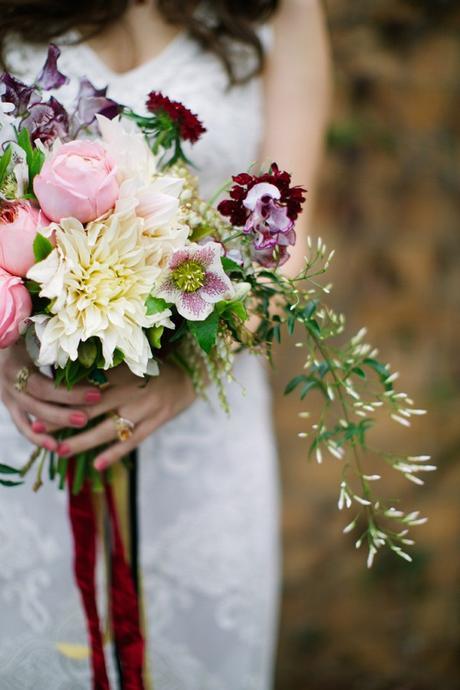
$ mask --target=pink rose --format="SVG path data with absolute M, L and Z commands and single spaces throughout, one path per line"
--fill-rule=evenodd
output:
M 20 278 L 12 275 L 0 268 L 0 348 L 5 348 L 15 343 L 21 334 L 25 325 L 25 321 L 30 317 L 32 309 L 32 303 L 30 295 Z
M 119 185 L 117 180 L 115 163 L 100 143 L 80 140 L 63 144 L 45 161 L 41 171 L 34 179 L 34 190 L 41 207 L 48 217 L 54 221 L 58 222 L 67 217 L 73 217 L 84 223 L 94 220 L 113 207 L 119 196 Z
M 33 243 L 37 233 L 52 222 L 37 208 L 30 201 L 18 201 L 16 202 L 5 202 L 0 208 L 0 266 L 11 274 L 24 277 L 35 262 L 33 247 Z

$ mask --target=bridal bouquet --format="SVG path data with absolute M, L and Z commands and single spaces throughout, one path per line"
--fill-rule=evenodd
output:
M 306 348 L 305 369 L 286 386 L 286 394 L 298 389 L 302 401 L 314 390 L 323 397 L 321 416 L 300 436 L 309 440 L 308 454 L 321 463 L 326 452 L 342 466 L 338 507 L 355 511 L 345 533 L 362 527 L 355 545 L 367 544 L 369 566 L 379 548 L 387 547 L 409 561 L 407 529 L 424 521 L 417 512 L 409 512 L 377 495 L 373 489 L 381 475 L 364 470 L 368 455 L 380 453 L 368 444 L 368 434 L 384 407 L 396 422 L 409 427 L 411 416 L 421 414 L 407 395 L 393 389 L 397 375 L 377 358 L 377 351 L 363 341 L 365 330 L 347 340 L 343 336 L 345 321 L 325 300 L 331 288 L 320 281 L 332 258 L 321 240 L 307 242 L 304 268 L 294 279 L 281 271 L 296 240 L 295 224 L 305 200 L 305 189 L 292 185 L 291 176 L 274 163 L 266 170 L 240 172 L 209 203 L 201 198 L 194 169 L 184 153 L 183 142 L 195 143 L 206 130 L 197 117 L 182 105 L 155 91 L 147 96 L 145 113 L 139 114 L 107 97 L 107 89 L 97 89 L 86 79 L 81 80 L 73 109 L 66 109 L 54 94 L 69 81 L 57 68 L 58 48 L 51 44 L 43 70 L 31 86 L 4 72 L 0 79 L 0 347 L 9 347 L 22 336 L 36 365 L 51 371 L 57 385 L 73 386 L 84 379 L 102 387 L 107 381 L 106 372 L 116 367 L 127 367 L 141 379 L 161 375 L 162 362 L 172 360 L 189 374 L 199 394 L 205 396 L 208 385 L 216 385 L 222 406 L 227 410 L 226 385 L 232 378 L 232 362 L 240 349 L 271 358 L 273 343 L 296 334 L 296 345 Z M 110 489 L 113 469 L 101 475 L 92 465 L 100 448 L 68 460 L 39 447 L 22 469 L 0 464 L 0 484 L 16 487 L 34 465 L 37 469 L 36 490 L 42 483 L 43 470 L 63 488 L 67 481 L 73 502 L 86 492 L 101 493 Z M 383 462 L 419 485 L 422 473 L 434 469 L 426 456 L 409 457 L 384 451 Z M 134 428 L 131 421 L 113 417 L 120 440 L 128 441 Z M 17 388 L 25 390 L 29 371 L 19 371 Z M 61 429 L 59 439 L 75 432 Z
M 287 385 L 286 394 L 298 389 L 302 400 L 314 389 L 324 397 L 324 409 L 318 422 L 300 436 L 310 439 L 309 452 L 321 463 L 325 452 L 342 464 L 339 507 L 357 510 L 347 532 L 366 519 L 358 544 L 367 542 L 371 561 L 376 550 L 384 545 L 406 559 L 407 527 L 421 523 L 418 513 L 408 513 L 376 496 L 372 488 L 380 475 L 366 474 L 360 452 L 378 452 L 368 447 L 367 437 L 380 407 L 386 407 L 394 421 L 409 427 L 411 415 L 423 414 L 406 394 L 394 390 L 397 375 L 377 359 L 377 351 L 364 343 L 365 329 L 347 341 L 340 338 L 346 321 L 324 301 L 332 286 L 318 283 L 333 258 L 320 239 L 308 242 L 304 268 L 296 278 L 286 278 L 281 269 L 296 241 L 295 224 L 305 200 L 305 189 L 291 184 L 291 177 L 274 163 L 265 171 L 242 172 L 220 190 L 218 207 L 200 197 L 197 177 L 183 150 L 183 142 L 195 143 L 205 131 L 201 121 L 183 105 L 153 91 L 146 97 L 146 114 L 139 114 L 107 97 L 107 89 L 97 89 L 86 79 L 81 80 L 74 107 L 68 111 L 53 94 L 70 81 L 57 69 L 58 47 L 50 45 L 45 65 L 33 85 L 27 85 L 5 72 L 0 78 L 0 347 L 8 347 L 22 336 L 38 367 L 51 367 L 57 385 L 70 387 L 85 379 L 104 387 L 107 370 L 124 365 L 141 378 L 161 375 L 161 363 L 170 358 L 185 369 L 203 396 L 210 381 L 217 386 L 223 408 L 228 409 L 225 391 L 237 350 L 245 349 L 271 358 L 272 344 L 299 329 L 307 353 L 304 370 Z M 2 485 L 20 484 L 26 471 L 37 462 L 39 487 L 45 462 L 49 462 L 49 475 L 63 486 L 73 463 L 73 493 L 77 495 L 88 478 L 97 492 L 103 480 L 91 465 L 94 454 L 86 453 L 71 462 L 38 448 L 24 469 L 0 466 Z M 420 473 L 434 469 L 426 456 L 411 457 L 385 452 L 384 461 L 411 481 L 421 485 Z M 118 420 L 120 436 L 127 439 L 131 432 L 130 420 Z M 257 320 L 254 328 L 247 327 L 250 318 Z

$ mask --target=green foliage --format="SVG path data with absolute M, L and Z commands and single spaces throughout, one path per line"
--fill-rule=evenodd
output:
M 92 338 L 85 342 L 81 342 L 78 349 L 78 360 L 81 365 L 86 369 L 91 369 L 95 363 L 97 359 L 99 352 L 98 345 L 95 338 Z
M 40 233 L 37 233 L 33 243 L 33 250 L 36 262 L 40 262 L 47 258 L 54 248 L 50 240 L 45 237 Z
M 161 342 L 164 331 L 164 326 L 155 326 L 147 330 L 146 334 L 150 344 L 152 348 L 157 349 L 161 349 Z
M 380 479 L 380 475 L 367 474 L 364 468 L 368 455 L 376 455 L 411 481 L 421 484 L 419 473 L 436 469 L 426 463 L 428 456 L 408 457 L 384 453 L 369 446 L 369 431 L 378 422 L 377 411 L 386 410 L 397 423 L 407 426 L 411 417 L 425 412 L 413 408 L 413 402 L 403 393 L 396 393 L 392 385 L 398 376 L 377 358 L 377 351 L 363 341 L 365 328 L 348 340 L 344 338 L 345 318 L 335 312 L 323 301 L 331 286 L 322 286 L 318 279 L 327 271 L 333 252 L 326 258 L 326 249 L 320 238 L 315 248 L 309 239 L 310 254 L 301 273 L 293 279 L 284 277 L 280 272 L 264 268 L 244 277 L 251 282 L 251 311 L 261 319 L 254 340 L 265 348 L 270 359 L 272 342 L 280 341 L 285 331 L 291 336 L 300 332 L 298 345 L 306 352 L 303 371 L 288 382 L 284 394 L 297 393 L 302 401 L 315 391 L 320 394 L 320 407 L 309 431 L 299 433 L 300 438 L 308 439 L 308 457 L 314 456 L 320 464 L 327 453 L 340 463 L 342 472 L 339 503 L 340 509 L 356 507 L 359 511 L 345 530 L 350 532 L 364 522 L 364 529 L 356 545 L 368 544 L 368 565 L 372 563 L 377 550 L 386 547 L 405 560 L 411 560 L 406 551 L 412 541 L 406 537 L 407 529 L 424 521 L 417 514 L 394 509 L 385 499 L 374 492 L 373 483 Z M 311 413 L 306 411 L 300 415 L 307 419 Z
M 29 174 L 29 189 L 28 187 L 29 194 L 33 195 L 33 181 L 35 176 L 40 172 L 44 162 L 45 156 L 43 152 L 32 144 L 28 130 L 24 128 L 18 133 L 17 140 L 18 145 L 25 151 Z
M 0 158 L 0 188 L 3 183 L 8 171 L 8 167 L 10 163 L 12 155 L 12 146 L 8 145 Z
M 216 342 L 218 332 L 220 315 L 217 310 L 214 310 L 208 318 L 202 321 L 191 321 L 187 322 L 188 329 L 194 337 L 202 350 L 208 354 L 209 354 Z
M 244 275 L 245 273 L 242 267 L 236 262 L 229 258 L 225 256 L 221 258 L 223 268 L 225 272 L 229 275 Z
M 170 306 L 164 299 L 150 295 L 149 296 L 146 301 L 146 312 L 148 316 L 163 312 Z

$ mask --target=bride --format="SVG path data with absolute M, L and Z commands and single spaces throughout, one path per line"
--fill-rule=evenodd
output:
M 224 416 L 211 390 L 211 404 L 196 399 L 187 376 L 172 366 L 164 366 L 160 376 L 143 389 L 129 372 L 112 372 L 109 387 L 102 392 L 82 385 L 70 392 L 56 387 L 33 367 L 21 345 L 0 354 L 0 419 L 1 457 L 20 462 L 28 455 L 28 442 L 68 456 L 107 442 L 99 470 L 120 459 L 132 446 L 116 439 L 116 429 L 110 420 L 88 430 L 87 421 L 111 409 L 137 425 L 131 444 L 140 446 L 141 562 L 146 604 L 148 654 L 155 690 L 267 690 L 271 686 L 276 636 L 279 564 L 278 541 L 278 484 L 268 389 L 262 364 L 250 356 L 240 356 L 235 372 L 239 385 L 230 386 L 231 417 Z M 217 183 L 259 161 L 275 160 L 294 173 L 294 182 L 308 186 L 310 209 L 327 112 L 329 83 L 327 45 L 319 0 L 225 0 L 203 3 L 192 0 L 131 1 L 125 0 L 82 0 L 77 3 L 57 3 L 52 0 L 0 0 L 0 45 L 5 66 L 25 81 L 33 80 L 44 61 L 48 41 L 53 40 L 63 49 L 59 69 L 74 80 L 86 75 L 98 88 L 108 84 L 111 97 L 140 110 L 147 92 L 159 89 L 198 113 L 209 131 L 190 153 L 198 169 L 204 195 L 211 196 Z M 25 488 L 1 491 L 0 504 L 0 687 L 4 690 L 86 690 L 91 685 L 84 622 L 73 577 L 65 497 L 49 484 L 34 496 Z M 82 431 L 58 447 L 51 432 L 67 425 Z M 296 273 L 306 249 L 302 240 L 286 269 Z M 31 372 L 25 391 L 16 390 L 17 374 L 26 365 Z

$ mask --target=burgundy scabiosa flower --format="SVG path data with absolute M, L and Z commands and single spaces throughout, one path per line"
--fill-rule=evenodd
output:
M 223 254 L 223 248 L 221 244 L 214 242 L 209 242 L 203 245 L 191 244 L 174 252 L 169 262 L 168 269 L 168 276 L 155 295 L 175 304 L 179 314 L 189 321 L 204 321 L 213 311 L 215 303 L 222 300 L 233 296 L 233 285 L 223 269 L 221 258 Z
M 166 117 L 174 127 L 182 140 L 195 144 L 206 131 L 206 130 L 199 118 L 181 103 L 170 99 L 159 92 L 152 91 L 147 97 L 146 106 L 149 111 L 155 115 Z
M 246 224 L 251 211 L 244 203 L 251 189 L 257 185 L 264 183 L 272 185 L 278 189 L 279 193 L 277 200 L 277 205 L 286 207 L 287 215 L 290 220 L 295 221 L 300 213 L 305 199 L 305 188 L 298 186 L 291 187 L 291 175 L 285 171 L 281 171 L 276 163 L 273 163 L 269 172 L 259 176 L 254 176 L 247 173 L 242 173 L 232 178 L 235 183 L 230 192 L 230 199 L 223 200 L 218 207 L 221 214 L 229 218 L 233 226 L 241 227 Z

